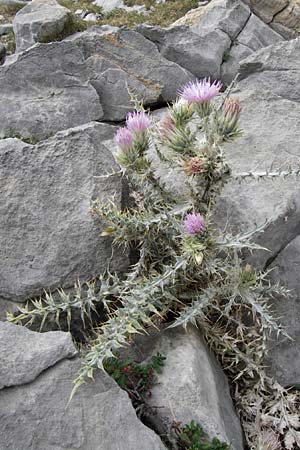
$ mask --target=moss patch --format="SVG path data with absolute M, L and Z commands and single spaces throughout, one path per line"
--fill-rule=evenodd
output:
M 14 33 L 12 32 L 9 33 L 0 37 L 0 43 L 4 44 L 6 48 L 7 55 L 11 54 L 15 52 L 15 40 Z
M 75 2 L 72 0 L 57 0 L 60 5 L 65 7 L 68 8 L 71 12 L 75 13 L 76 10 L 80 9 L 89 11 L 91 13 L 98 14 L 102 14 L 102 8 L 96 5 L 90 0 L 81 0 L 77 2 Z
M 15 15 L 24 5 L 10 4 L 12 5 L 1 5 L 0 3 L 0 16 L 2 16 L 0 19 L 0 23 L 11 23 Z
M 101 24 L 108 24 L 116 26 L 121 26 L 134 27 L 136 24 L 145 23 L 152 25 L 159 25 L 164 27 L 168 26 L 175 21 L 186 14 L 190 10 L 198 6 L 198 0 L 168 0 L 164 3 L 158 4 L 153 0 L 125 0 L 126 6 L 143 5 L 150 11 L 147 13 L 140 13 L 132 11 L 130 12 L 122 10 L 115 10 L 108 14 L 102 19 L 97 22 Z

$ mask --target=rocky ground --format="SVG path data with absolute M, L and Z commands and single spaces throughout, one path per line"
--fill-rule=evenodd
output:
M 228 157 L 234 172 L 241 175 L 278 167 L 298 166 L 300 154 L 300 37 L 300 7 L 298 0 L 213 0 L 209 2 L 181 1 L 112 1 L 0 0 L 0 85 L 1 91 L 0 114 L 0 317 L 0 450 L 60 450 L 64 449 L 99 450 L 161 450 L 165 448 L 158 435 L 139 421 L 127 395 L 106 375 L 99 373 L 94 383 L 84 385 L 66 410 L 74 376 L 82 363 L 68 333 L 58 332 L 39 333 L 5 322 L 5 312 L 14 310 L 28 299 L 42 294 L 45 289 L 55 291 L 58 287 L 71 288 L 76 279 L 89 280 L 103 270 L 111 256 L 111 240 L 98 235 L 102 225 L 89 214 L 90 200 L 99 197 L 103 199 L 113 196 L 119 205 L 127 204 L 126 189 L 118 174 L 109 180 L 99 177 L 117 167 L 112 155 L 114 132 L 133 105 L 128 91 L 133 92 L 157 113 L 176 97 L 178 89 L 189 80 L 208 76 L 221 79 L 227 86 L 240 74 L 234 92 L 241 99 L 244 136 L 228 148 Z M 282 179 L 227 184 L 218 206 L 216 221 L 221 228 L 227 224 L 238 232 L 270 220 L 265 232 L 256 239 L 270 251 L 254 254 L 250 262 L 261 268 L 273 268 L 272 280 L 283 282 L 291 291 L 290 298 L 274 300 L 274 308 L 293 340 L 270 341 L 269 371 L 283 386 L 300 386 L 300 302 L 298 293 L 300 256 L 300 201 L 298 180 Z M 152 351 L 160 351 L 167 356 L 166 367 L 159 384 L 154 388 L 151 402 L 160 408 L 153 427 L 163 434 L 174 416 L 180 421 L 198 420 L 207 432 L 231 443 L 235 450 L 244 449 L 242 430 L 230 396 L 228 383 L 219 365 L 196 330 L 192 328 L 188 331 L 162 332 L 155 336 Z M 119 251 L 111 260 L 112 269 L 125 270 L 129 263 L 129 255 Z M 139 351 L 147 353 L 147 342 L 141 342 Z

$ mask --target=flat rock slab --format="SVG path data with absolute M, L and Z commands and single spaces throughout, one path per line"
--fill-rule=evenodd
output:
M 7 322 L 0 322 L 0 390 L 6 387 L 20 385 L 28 383 L 36 379 L 40 373 L 52 366 L 63 359 L 72 357 L 76 355 L 77 351 L 72 341 L 71 334 L 58 331 L 43 333 L 39 333 L 31 331 L 24 327 L 15 325 Z
M 90 214 L 90 203 L 92 199 L 99 198 L 104 201 L 114 198 L 116 205 L 120 205 L 122 194 L 122 182 L 119 176 L 108 178 L 96 178 L 118 168 L 111 153 L 112 144 L 111 140 L 115 131 L 115 127 L 105 124 L 91 123 L 86 125 L 58 133 L 53 137 L 36 145 L 27 144 L 17 139 L 8 139 L 0 140 L 0 184 L 2 193 L 0 203 L 0 258 L 2 262 L 0 266 L 0 296 L 9 300 L 22 301 L 39 294 L 45 289 L 74 286 L 76 279 L 86 280 L 92 278 L 106 269 L 111 256 L 111 239 L 99 237 L 104 225 Z M 127 255 L 117 249 L 111 262 L 111 268 L 121 270 L 127 266 Z
M 79 358 L 69 360 L 64 359 L 38 376 L 33 382 L 20 386 L 11 387 L 0 391 L 0 434 L 1 450 L 64 450 L 68 449 L 85 450 L 139 450 L 165 450 L 158 436 L 139 421 L 129 399 L 127 394 L 118 387 L 116 383 L 103 373 L 96 374 L 95 381 L 89 381 L 79 389 L 71 403 L 67 405 L 76 375 L 81 366 L 82 362 Z

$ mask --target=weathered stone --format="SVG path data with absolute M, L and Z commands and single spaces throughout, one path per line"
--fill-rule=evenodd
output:
M 241 126 L 244 130 L 244 137 L 229 145 L 226 149 L 229 161 L 235 173 L 261 172 L 278 168 L 286 171 L 290 166 L 298 167 L 300 152 L 300 95 L 297 87 L 299 83 L 299 64 L 300 44 L 299 40 L 280 43 L 257 52 L 246 59 L 241 66 L 242 79 L 235 94 L 241 98 L 242 105 Z M 282 273 L 282 281 L 293 288 L 298 281 L 298 277 L 289 263 L 290 256 L 295 264 L 297 252 L 288 246 L 292 241 L 298 243 L 300 216 L 300 188 L 293 177 L 279 179 L 245 182 L 241 184 L 234 182 L 225 187 L 219 203 L 219 212 L 215 220 L 221 228 L 226 224 L 234 231 L 244 231 L 253 229 L 257 226 L 269 221 L 263 233 L 257 236 L 256 241 L 268 248 L 270 252 L 256 252 L 250 260 L 255 265 L 261 268 L 268 268 L 276 256 L 280 253 L 278 277 Z M 287 331 L 294 339 L 293 343 L 270 343 L 274 347 L 270 354 L 271 368 L 283 384 L 300 383 L 300 371 L 299 358 L 295 358 L 295 354 L 299 354 L 300 334 L 299 320 L 291 320 L 292 315 L 296 318 L 300 310 L 296 293 L 293 298 L 281 299 L 275 303 L 275 316 L 280 316 L 282 321 L 287 327 Z M 286 271 L 282 271 L 283 259 L 287 253 Z M 290 376 L 286 373 L 291 368 Z M 290 278 L 285 274 L 289 271 Z M 286 370 L 282 368 L 286 364 Z
M 24 327 L 15 325 L 7 322 L 0 322 L 0 390 L 5 387 L 14 386 L 28 383 L 36 379 L 39 374 L 63 359 L 72 357 L 76 355 L 77 351 L 72 341 L 70 333 L 65 333 L 58 331 L 43 333 L 39 333 L 31 331 Z
M 194 76 L 178 65 L 163 58 L 154 44 L 135 31 L 124 30 L 113 27 L 106 26 L 102 27 L 93 27 L 83 33 L 77 34 L 68 39 L 79 47 L 86 57 L 86 65 L 90 74 L 90 82 L 98 92 L 104 111 L 104 120 L 121 120 L 125 118 L 127 112 L 133 108 L 130 92 L 142 99 L 145 105 L 154 105 L 160 102 L 167 102 L 176 98 L 178 89 Z
M 270 23 L 271 27 L 287 39 L 290 39 L 300 35 L 300 3 L 296 0 L 292 0 L 289 4 L 284 10 L 279 12 L 274 18 L 271 24 Z
M 18 304 L 14 302 L 7 300 L 1 299 L 0 304 L 0 321 L 6 321 L 7 319 L 7 315 L 8 313 L 13 314 L 17 312 L 18 312 Z
M 257 0 L 248 0 L 247 2 L 253 11 L 257 15 L 285 38 L 288 39 L 298 36 L 300 32 L 300 5 L 298 0 L 263 0 L 265 1 Z
M 174 23 L 173 26 L 180 25 L 185 25 L 189 26 L 191 32 L 198 35 L 198 43 L 195 38 L 193 43 L 186 43 L 184 48 L 188 51 L 188 59 L 192 53 L 199 54 L 198 59 L 203 56 L 203 62 L 211 55 L 212 61 L 208 67 L 212 68 L 210 75 L 217 78 L 220 77 L 220 70 L 223 60 L 226 59 L 234 41 L 238 36 L 246 25 L 251 13 L 248 7 L 238 0 L 212 0 L 211 2 L 192 11 L 185 16 Z M 197 61 L 201 68 L 203 63 Z
M 290 0 L 247 0 L 247 2 L 253 11 L 257 16 L 261 17 L 261 19 L 267 23 L 271 22 L 274 16 L 284 9 L 289 3 Z
M 38 44 L 19 55 L 2 69 L 0 75 L 0 84 L 2 99 L 0 107 L 1 120 L 0 127 L 0 136 L 14 136 L 19 135 L 27 138 L 44 139 L 58 131 L 99 119 L 112 120 L 123 120 L 127 112 L 133 109 L 130 92 L 143 99 L 146 105 L 154 105 L 160 102 L 166 102 L 175 98 L 180 87 L 194 77 L 178 65 L 167 60 L 161 56 L 156 46 L 137 32 L 110 27 L 93 27 L 85 32 L 77 34 L 63 41 L 46 44 Z
M 239 79 L 243 80 L 240 84 L 243 90 L 254 87 L 258 82 L 261 92 L 270 91 L 280 97 L 291 101 L 300 102 L 300 93 L 298 88 L 298 84 L 300 65 L 300 38 L 292 41 L 279 43 L 269 48 L 262 49 L 246 59 L 241 64 L 240 71 L 241 75 Z
M 62 35 L 63 31 L 70 21 L 71 19 L 71 14 L 69 10 L 58 4 L 56 0 L 33 0 L 16 14 L 13 21 L 13 26 L 17 51 L 22 51 L 33 45 L 37 42 L 48 42 L 54 40 Z
M 300 366 L 299 362 L 300 350 L 300 298 L 299 294 L 300 286 L 299 274 L 300 258 L 300 238 L 299 235 L 294 239 L 278 254 L 271 266 L 274 270 L 271 274 L 272 281 L 276 283 L 279 281 L 291 290 L 290 297 L 287 299 L 279 298 L 274 301 L 274 308 L 276 316 L 280 317 L 280 321 L 284 327 L 288 329 L 288 333 L 292 340 L 285 338 L 280 338 L 280 342 L 275 338 L 269 343 L 270 351 L 270 356 L 268 362 L 270 366 L 272 375 L 285 387 L 292 386 L 300 387 Z
M 228 53 L 228 59 L 222 63 L 221 76 L 222 80 L 228 85 L 235 77 L 239 70 L 239 63 L 254 52 L 260 49 L 274 44 L 283 40 L 282 36 L 273 30 L 256 16 L 252 14 L 244 27 L 234 41 Z
M 90 450 L 140 450 L 142 445 L 143 450 L 165 450 L 158 436 L 138 420 L 127 394 L 119 388 L 115 382 L 102 372 L 95 373 L 95 381 L 90 381 L 80 387 L 72 401 L 68 404 L 73 385 L 73 381 L 82 365 L 80 358 L 65 359 L 71 357 L 77 352 L 68 334 L 59 332 L 38 334 L 11 324 L 0 324 L 4 331 L 0 341 L 3 346 L 1 355 L 8 372 L 3 371 L 2 363 L 0 370 L 5 386 L 11 386 L 0 390 L 0 434 L 1 450 L 63 450 L 67 449 Z
M 69 42 L 57 42 L 49 44 L 38 44 L 15 58 L 1 69 L 0 76 L 1 101 L 0 106 L 0 136 L 21 136 L 27 138 L 44 139 L 60 130 L 83 124 L 93 120 L 100 120 L 103 116 L 103 112 L 98 95 L 95 90 L 88 82 L 88 75 L 84 56 L 81 50 Z
M 220 75 L 220 68 L 225 49 L 231 46 L 231 41 L 229 37 L 220 31 L 215 32 L 220 39 L 221 45 L 213 39 L 208 39 L 204 36 L 200 36 L 187 27 L 183 26 L 174 27 L 167 29 L 145 25 L 141 25 L 136 29 L 142 34 L 157 45 L 160 52 L 165 58 L 178 64 L 186 69 L 194 75 L 199 78 L 211 76 L 217 79 Z
M 114 127 L 104 124 L 92 123 L 59 133 L 53 137 L 34 146 L 25 143 L 17 139 L 0 140 L 0 181 L 1 185 L 0 216 L 0 258 L 2 262 L 0 266 L 0 297 L 18 301 L 40 294 L 43 289 L 53 289 L 60 286 L 72 286 L 78 277 L 83 280 L 89 279 L 104 270 L 111 255 L 111 244 L 110 239 L 100 237 L 101 224 L 91 216 L 89 209 L 91 199 L 97 197 L 105 200 L 114 196 L 116 204 L 120 204 L 122 191 L 121 179 L 117 176 L 107 179 L 94 177 L 111 171 L 116 165 L 110 150 Z M 112 262 L 113 267 L 120 270 L 126 265 L 127 257 L 121 252 L 117 252 Z
M 141 337 L 136 339 L 131 350 L 131 355 L 142 362 L 158 352 L 166 357 L 164 368 L 158 378 L 158 382 L 151 389 L 151 395 L 146 402 L 154 408 L 154 414 L 149 419 L 157 430 L 163 435 L 172 436 L 172 424 L 176 421 L 186 424 L 193 420 L 201 425 L 206 433 L 211 437 L 216 437 L 221 440 L 232 444 L 232 450 L 243 450 L 243 437 L 240 423 L 235 412 L 229 390 L 228 382 L 220 366 L 208 348 L 196 327 L 189 326 L 185 332 L 182 327 L 149 334 L 149 337 Z

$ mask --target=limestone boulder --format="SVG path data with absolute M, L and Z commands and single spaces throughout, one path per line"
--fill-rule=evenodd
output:
M 1 120 L 0 127 L 0 137 L 17 137 L 26 138 L 33 141 L 44 139 L 59 131 L 83 124 L 95 120 L 99 120 L 104 116 L 97 92 L 90 84 L 84 56 L 80 50 L 71 43 L 54 42 L 49 44 L 38 44 L 22 53 L 1 68 L 0 75 L 1 102 L 0 107 Z
M 199 78 L 208 77 L 221 78 L 224 83 L 228 85 L 238 73 L 239 67 L 239 62 L 257 50 L 281 41 L 283 37 L 272 29 L 250 11 L 249 7 L 239 0 L 212 0 L 211 2 L 196 9 L 192 10 L 167 29 L 145 25 L 139 26 L 137 30 L 157 45 L 160 52 L 164 57 L 184 67 L 190 72 Z
M 299 69 L 300 41 L 296 40 L 283 42 L 256 52 L 241 63 L 241 80 L 234 95 L 240 97 L 242 106 L 241 125 L 244 131 L 244 137 L 227 146 L 226 151 L 234 173 L 245 176 L 251 172 L 258 175 L 268 170 L 271 174 L 280 168 L 283 172 L 283 177 L 258 181 L 253 178 L 242 182 L 232 182 L 224 188 L 219 204 L 216 222 L 221 228 L 226 225 L 235 232 L 253 230 L 258 226 L 267 223 L 263 233 L 257 234 L 256 241 L 269 250 L 255 253 L 250 259 L 251 263 L 262 269 L 272 267 L 278 263 L 277 279 L 293 290 L 292 297 L 280 298 L 274 305 L 274 315 L 280 319 L 294 340 L 287 342 L 270 342 L 270 349 L 271 372 L 285 385 L 300 383 L 300 370 L 299 359 L 294 356 L 299 355 L 300 335 L 299 317 L 300 309 L 297 294 L 298 275 L 297 271 L 298 243 L 300 216 L 300 190 L 298 180 L 293 177 L 284 177 L 284 171 L 288 171 L 290 167 L 295 169 L 299 168 L 300 146 L 300 98 L 297 86 L 300 82 Z
M 33 140 L 45 139 L 59 131 L 95 120 L 119 121 L 124 119 L 128 111 L 133 110 L 132 94 L 143 100 L 145 105 L 155 105 L 175 99 L 179 88 L 193 78 L 192 74 L 178 65 L 164 58 L 159 52 L 156 46 L 137 32 L 110 27 L 94 27 L 82 33 L 78 33 L 63 41 L 44 44 L 37 44 L 8 62 L 0 73 L 0 85 L 2 100 L 0 107 L 1 120 L 0 127 L 0 137 L 21 137 Z
M 132 94 L 143 100 L 145 105 L 157 105 L 162 102 L 164 103 L 175 99 L 179 88 L 194 78 L 192 74 L 179 65 L 163 57 L 159 52 L 155 44 L 148 40 L 138 32 L 114 27 L 106 26 L 102 27 L 93 27 L 85 32 L 70 37 L 68 41 L 73 43 L 85 56 L 87 69 L 90 75 L 90 84 L 97 90 L 104 112 L 104 120 L 119 121 L 124 119 L 128 111 L 133 110 Z
M 300 366 L 299 362 L 300 348 L 300 295 L 299 297 L 300 287 L 299 273 L 300 265 L 300 236 L 298 235 L 281 250 L 273 261 L 270 267 L 274 269 L 271 275 L 273 283 L 279 281 L 290 289 L 290 295 L 287 300 L 280 298 L 275 299 L 273 307 L 280 318 L 282 325 L 287 329 L 291 339 L 281 337 L 279 341 L 275 338 L 269 343 L 269 357 L 267 363 L 271 374 L 285 387 L 300 387 Z
M 153 415 L 148 417 L 154 427 L 163 435 L 172 436 L 172 426 L 175 421 L 186 425 L 193 420 L 201 425 L 210 438 L 215 437 L 224 442 L 231 443 L 233 450 L 243 450 L 243 435 L 240 423 L 235 411 L 230 394 L 228 382 L 219 364 L 201 336 L 199 330 L 192 326 L 188 326 L 186 331 L 181 327 L 166 330 L 159 332 L 153 332 L 147 337 L 141 337 L 135 340 L 131 351 L 131 356 L 140 361 L 146 361 L 158 352 L 166 358 L 162 372 L 158 377 L 157 382 L 151 389 L 151 394 L 146 402 L 153 408 Z
M 228 86 L 239 71 L 239 63 L 253 53 L 261 49 L 277 43 L 284 40 L 282 36 L 267 25 L 255 15 L 251 14 L 246 24 L 237 37 L 237 38 L 232 41 L 232 44 L 221 66 L 221 78 Z
M 61 450 L 65 449 L 92 450 L 140 450 L 142 445 L 143 450 L 165 450 L 158 436 L 139 421 L 126 393 L 120 389 L 114 381 L 100 371 L 95 376 L 95 380 L 87 382 L 78 391 L 72 401 L 68 404 L 73 386 L 73 381 L 82 365 L 80 357 L 72 357 L 77 351 L 71 343 L 69 335 L 62 332 L 39 334 L 26 330 L 21 332 L 20 327 L 10 324 L 0 324 L 1 331 L 5 332 L 0 344 L 1 363 L 4 362 L 7 372 L 1 368 L 1 376 L 2 386 L 11 386 L 0 389 L 0 434 L 1 450 Z
M 1 260 L 0 271 L 0 298 L 16 301 L 22 301 L 39 294 L 45 289 L 54 289 L 60 286 L 74 286 L 75 279 L 88 280 L 105 269 L 111 257 L 111 241 L 107 238 L 99 238 L 103 225 L 91 215 L 89 208 L 92 199 L 99 198 L 104 201 L 113 198 L 117 205 L 121 205 L 122 183 L 119 177 L 104 178 L 98 177 L 118 168 L 111 153 L 111 141 L 116 128 L 106 124 L 90 123 L 83 126 L 63 131 L 37 145 L 30 145 L 18 139 L 8 139 L 0 140 L 0 181 L 2 193 L 0 203 L 1 218 L 0 235 Z M 121 251 L 114 254 L 111 264 L 116 269 L 121 270 L 127 266 L 127 256 Z
M 73 344 L 70 333 L 65 333 L 57 331 L 44 333 L 39 333 L 31 331 L 24 327 L 15 325 L 7 322 L 0 322 L 0 339 L 1 343 L 0 364 L 0 390 L 6 387 L 20 385 L 28 383 L 36 379 L 41 372 L 54 365 L 61 360 L 75 356 L 77 352 Z
M 257 0 L 244 0 L 251 8 L 253 12 L 280 34 L 287 39 L 293 38 L 299 35 L 300 31 L 300 5 L 298 0 L 263 0 L 265 1 Z
M 55 0 L 34 0 L 29 3 L 16 14 L 13 21 L 13 28 L 15 36 L 16 48 L 17 51 L 22 51 L 33 45 L 37 42 L 49 42 L 63 36 L 64 31 L 70 22 L 71 20 L 71 14 L 69 10 L 61 5 Z

